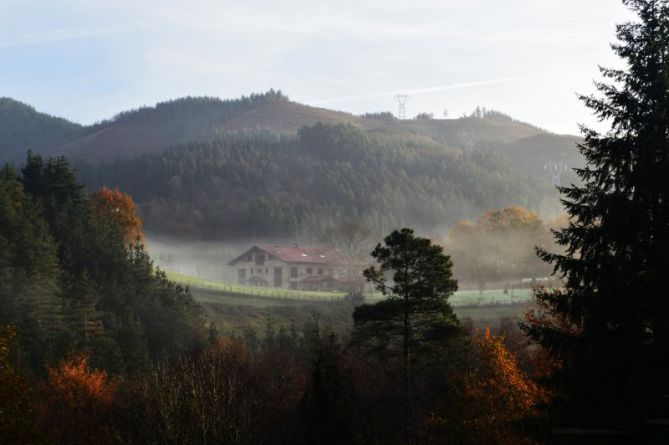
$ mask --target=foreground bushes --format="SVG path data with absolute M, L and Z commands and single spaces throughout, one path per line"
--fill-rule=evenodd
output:
M 312 327 L 299 334 L 294 330 L 269 331 L 257 345 L 237 338 L 223 338 L 199 354 L 185 356 L 173 362 L 162 362 L 142 377 L 121 379 L 91 367 L 85 355 L 73 355 L 57 366 L 48 369 L 46 378 L 28 378 L 15 372 L 11 366 L 10 331 L 3 331 L 1 346 L 0 442 L 98 444 L 127 443 L 212 444 L 330 444 L 407 443 L 401 433 L 403 413 L 399 377 L 392 367 L 381 367 L 368 357 L 360 357 L 333 334 Z M 537 418 L 545 394 L 521 370 L 513 355 L 504 346 L 503 337 L 494 337 L 489 332 L 466 342 L 467 365 L 434 369 L 418 377 L 426 391 L 417 392 L 413 402 L 416 413 L 415 437 L 408 439 L 415 443 L 534 443 L 527 422 Z

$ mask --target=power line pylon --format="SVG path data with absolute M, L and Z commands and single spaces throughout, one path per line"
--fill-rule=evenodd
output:
M 406 103 L 408 99 L 409 96 L 405 94 L 397 94 L 396 97 L 398 101 L 399 106 L 398 113 L 398 119 L 406 119 Z
M 563 159 L 558 162 L 549 161 L 544 165 L 544 169 L 548 172 L 551 177 L 553 186 L 560 187 L 561 185 L 561 178 L 563 174 L 568 168 L 566 163 Z

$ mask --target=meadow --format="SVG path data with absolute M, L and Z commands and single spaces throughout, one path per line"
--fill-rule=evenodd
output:
M 183 274 L 166 272 L 169 279 L 180 284 L 188 286 L 195 300 L 204 308 L 208 320 L 219 334 L 240 336 L 255 335 L 262 336 L 269 326 L 278 329 L 300 329 L 308 322 L 317 317 L 320 324 L 337 332 L 348 333 L 352 327 L 352 314 L 355 304 L 348 300 L 344 292 L 312 292 L 238 285 L 228 282 L 204 279 Z M 476 290 L 459 291 L 449 298 L 460 320 L 481 328 L 490 327 L 494 330 L 502 319 L 520 320 L 531 306 L 531 291 L 527 289 L 513 289 L 505 293 L 501 288 L 480 293 Z M 369 293 L 364 296 L 364 301 L 368 303 L 380 300 L 382 295 Z

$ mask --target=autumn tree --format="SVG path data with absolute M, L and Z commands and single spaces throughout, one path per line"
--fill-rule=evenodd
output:
M 41 406 L 42 414 L 46 420 L 46 431 L 53 442 L 70 443 L 110 443 L 113 436 L 110 432 L 114 399 L 118 385 L 117 379 L 110 378 L 105 371 L 90 368 L 87 355 L 76 355 L 62 362 L 57 366 L 48 369 L 48 385 L 45 390 L 46 398 Z
M 535 246 L 547 247 L 548 239 L 548 232 L 537 214 L 519 206 L 512 206 L 501 209 L 489 210 L 475 222 L 462 221 L 449 232 L 447 244 L 454 258 L 456 273 L 461 279 L 476 283 L 481 291 L 485 289 L 487 282 L 497 280 L 508 280 L 547 274 L 550 270 L 535 256 Z
M 503 336 L 492 336 L 488 328 L 484 334 L 474 339 L 474 352 L 476 359 L 476 365 L 470 373 L 461 377 L 456 412 L 449 406 L 450 416 L 433 415 L 431 422 L 437 436 L 441 433 L 441 439 L 457 439 L 457 443 L 482 444 L 514 444 L 535 443 L 530 438 L 527 430 L 522 429 L 529 419 L 539 416 L 539 408 L 547 399 L 547 393 L 519 369 L 515 356 L 506 349 Z M 445 400 L 446 405 L 453 404 L 454 400 Z
M 407 228 L 394 231 L 386 237 L 383 244 L 378 244 L 371 254 L 379 264 L 364 270 L 364 276 L 387 298 L 374 304 L 367 304 L 356 307 L 353 315 L 355 327 L 353 342 L 367 353 L 386 359 L 399 358 L 404 411 L 404 427 L 405 441 L 413 441 L 414 415 L 412 408 L 412 393 L 415 369 L 427 362 L 443 359 L 444 346 L 458 330 L 458 321 L 448 301 L 449 296 L 457 289 L 457 282 L 452 276 L 452 262 L 441 246 L 432 244 L 430 240 L 415 236 L 413 230 Z
M 570 425 L 579 424 L 594 427 L 636 428 L 640 420 L 654 415 L 662 394 L 669 394 L 669 323 L 669 301 L 666 297 L 667 253 L 669 249 L 669 178 L 666 173 L 669 159 L 669 0 L 624 0 L 639 19 L 617 26 L 617 42 L 611 47 L 624 61 L 624 69 L 601 68 L 601 74 L 609 81 L 595 83 L 600 95 L 580 97 L 598 118 L 612 127 L 605 134 L 584 127 L 585 142 L 579 147 L 586 160 L 586 167 L 575 170 L 583 185 L 560 188 L 569 218 L 569 226 L 555 233 L 556 242 L 565 249 L 565 253 L 539 252 L 542 258 L 553 265 L 565 282 L 564 289 L 537 292 L 536 299 L 544 305 L 548 318 L 539 316 L 539 322 L 529 321 L 524 327 L 532 338 L 564 364 L 554 381 L 563 392 L 562 421 Z
M 116 188 L 112 190 L 106 187 L 102 187 L 91 195 L 91 204 L 97 217 L 104 220 L 112 222 L 120 227 L 124 236 L 125 244 L 129 244 L 143 240 L 143 234 L 141 230 L 142 223 L 137 214 L 135 203 L 129 195 L 120 191 Z

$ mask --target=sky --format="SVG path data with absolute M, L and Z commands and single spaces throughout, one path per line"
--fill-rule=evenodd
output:
M 577 134 L 578 124 L 599 125 L 575 95 L 594 92 L 592 81 L 598 78 L 598 65 L 621 67 L 609 44 L 614 41 L 615 24 L 631 18 L 619 0 L 427 0 L 402 1 L 358 0 L 315 1 L 311 0 L 112 0 L 0 0 L 0 95 L 28 103 L 39 110 L 87 125 L 129 109 L 187 95 L 232 98 L 277 88 L 297 102 L 356 113 L 398 110 L 396 94 L 408 94 L 407 116 L 429 111 L 437 117 L 458 117 L 480 106 L 497 110 L 557 133 Z

